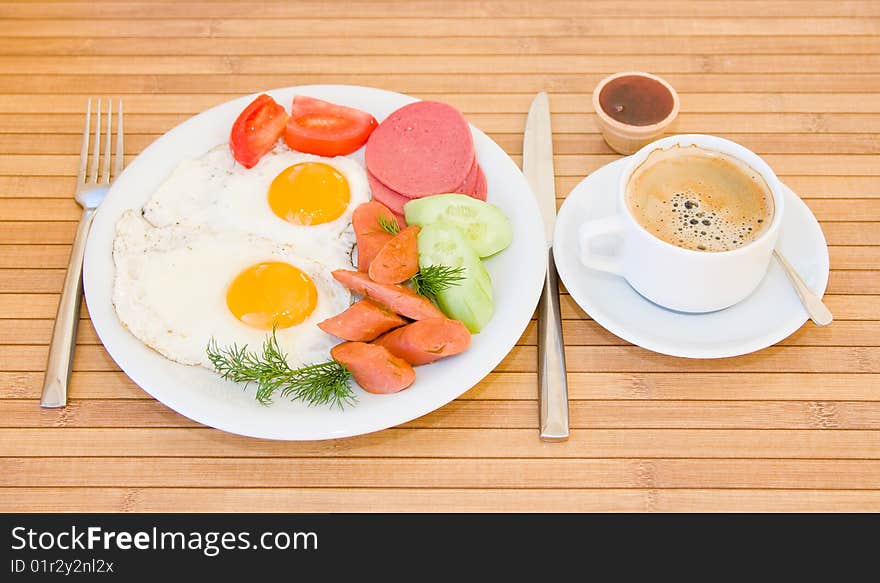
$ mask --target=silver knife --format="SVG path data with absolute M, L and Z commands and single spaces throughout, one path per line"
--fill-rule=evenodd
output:
M 541 92 L 534 98 L 529 111 L 525 128 L 523 148 L 523 171 L 537 200 L 544 221 L 548 263 L 538 311 L 538 369 L 540 393 L 540 438 L 545 441 L 563 441 L 569 438 L 569 416 L 567 379 L 558 290 L 558 279 L 553 256 L 552 242 L 556 213 L 555 186 L 551 125 L 548 94 Z

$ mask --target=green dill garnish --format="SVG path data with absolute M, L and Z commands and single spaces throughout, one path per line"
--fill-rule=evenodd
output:
M 389 218 L 383 215 L 378 215 L 378 221 L 383 230 L 392 235 L 396 235 L 400 232 L 400 228 L 398 224 L 396 218 Z
M 454 268 L 441 265 L 430 265 L 421 268 L 417 274 L 410 279 L 414 291 L 419 294 L 431 298 L 436 299 L 437 294 L 450 287 L 460 285 L 460 282 L 465 279 L 463 266 Z
M 354 405 L 357 400 L 349 384 L 351 373 L 345 366 L 334 360 L 293 369 L 287 364 L 286 355 L 280 350 L 274 328 L 263 344 L 261 353 L 246 350 L 248 345 L 240 347 L 236 345 L 220 347 L 212 337 L 207 349 L 207 354 L 215 369 L 223 378 L 248 385 L 254 382 L 257 386 L 256 398 L 262 405 L 270 405 L 274 394 L 278 391 L 283 398 L 302 401 L 310 405 L 328 405 L 342 409 L 347 405 Z

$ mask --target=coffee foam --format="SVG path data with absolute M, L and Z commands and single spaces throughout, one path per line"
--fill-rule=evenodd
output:
M 772 221 L 774 210 L 772 192 L 763 177 L 755 170 L 735 157 L 696 146 L 675 146 L 666 150 L 654 150 L 634 172 L 627 183 L 626 201 L 630 211 L 638 223 L 655 236 L 666 242 L 686 249 L 719 252 L 739 248 L 760 237 Z

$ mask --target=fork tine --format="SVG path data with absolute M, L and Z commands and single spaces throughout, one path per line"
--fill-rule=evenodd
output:
M 101 125 L 101 99 L 98 97 L 96 111 L 96 122 L 94 132 L 94 139 L 92 159 L 90 164 L 89 179 L 89 183 L 96 183 L 97 181 L 99 168 L 100 142 L 101 137 L 100 133 Z
M 116 179 L 121 172 L 124 164 L 123 123 L 123 104 L 120 98 L 118 102 L 118 117 L 116 143 L 116 154 L 115 165 L 113 173 L 113 178 Z
M 87 104 L 87 112 L 85 118 L 81 151 L 80 167 L 77 177 L 77 185 L 84 184 L 88 162 L 89 131 L 90 127 L 91 103 L 91 98 L 89 98 Z
M 101 181 L 104 184 L 109 184 L 110 180 L 111 152 L 112 120 L 112 100 L 108 100 L 107 113 L 106 139 L 104 156 L 102 162 L 103 171 Z

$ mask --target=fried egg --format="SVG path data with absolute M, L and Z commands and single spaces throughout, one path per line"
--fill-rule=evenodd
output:
M 351 267 L 350 254 L 355 239 L 350 219 L 354 208 L 371 197 L 364 168 L 354 160 L 344 157 L 329 158 L 295 152 L 280 144 L 249 170 L 236 163 L 225 143 L 196 158 L 182 162 L 156 191 L 144 208 L 144 217 L 158 228 L 173 225 L 200 225 L 216 231 L 256 234 L 279 243 L 294 244 L 300 253 L 335 268 Z
M 117 223 L 113 252 L 116 269 L 113 294 L 114 306 L 122 323 L 137 339 L 173 361 L 213 368 L 205 351 L 212 338 L 222 346 L 237 344 L 259 349 L 274 325 L 278 341 L 292 367 L 325 361 L 338 339 L 321 331 L 315 324 L 346 309 L 352 300 L 349 292 L 332 278 L 328 266 L 299 252 L 299 247 L 236 230 L 218 231 L 207 225 L 176 224 L 159 227 L 153 226 L 136 211 L 128 211 Z

